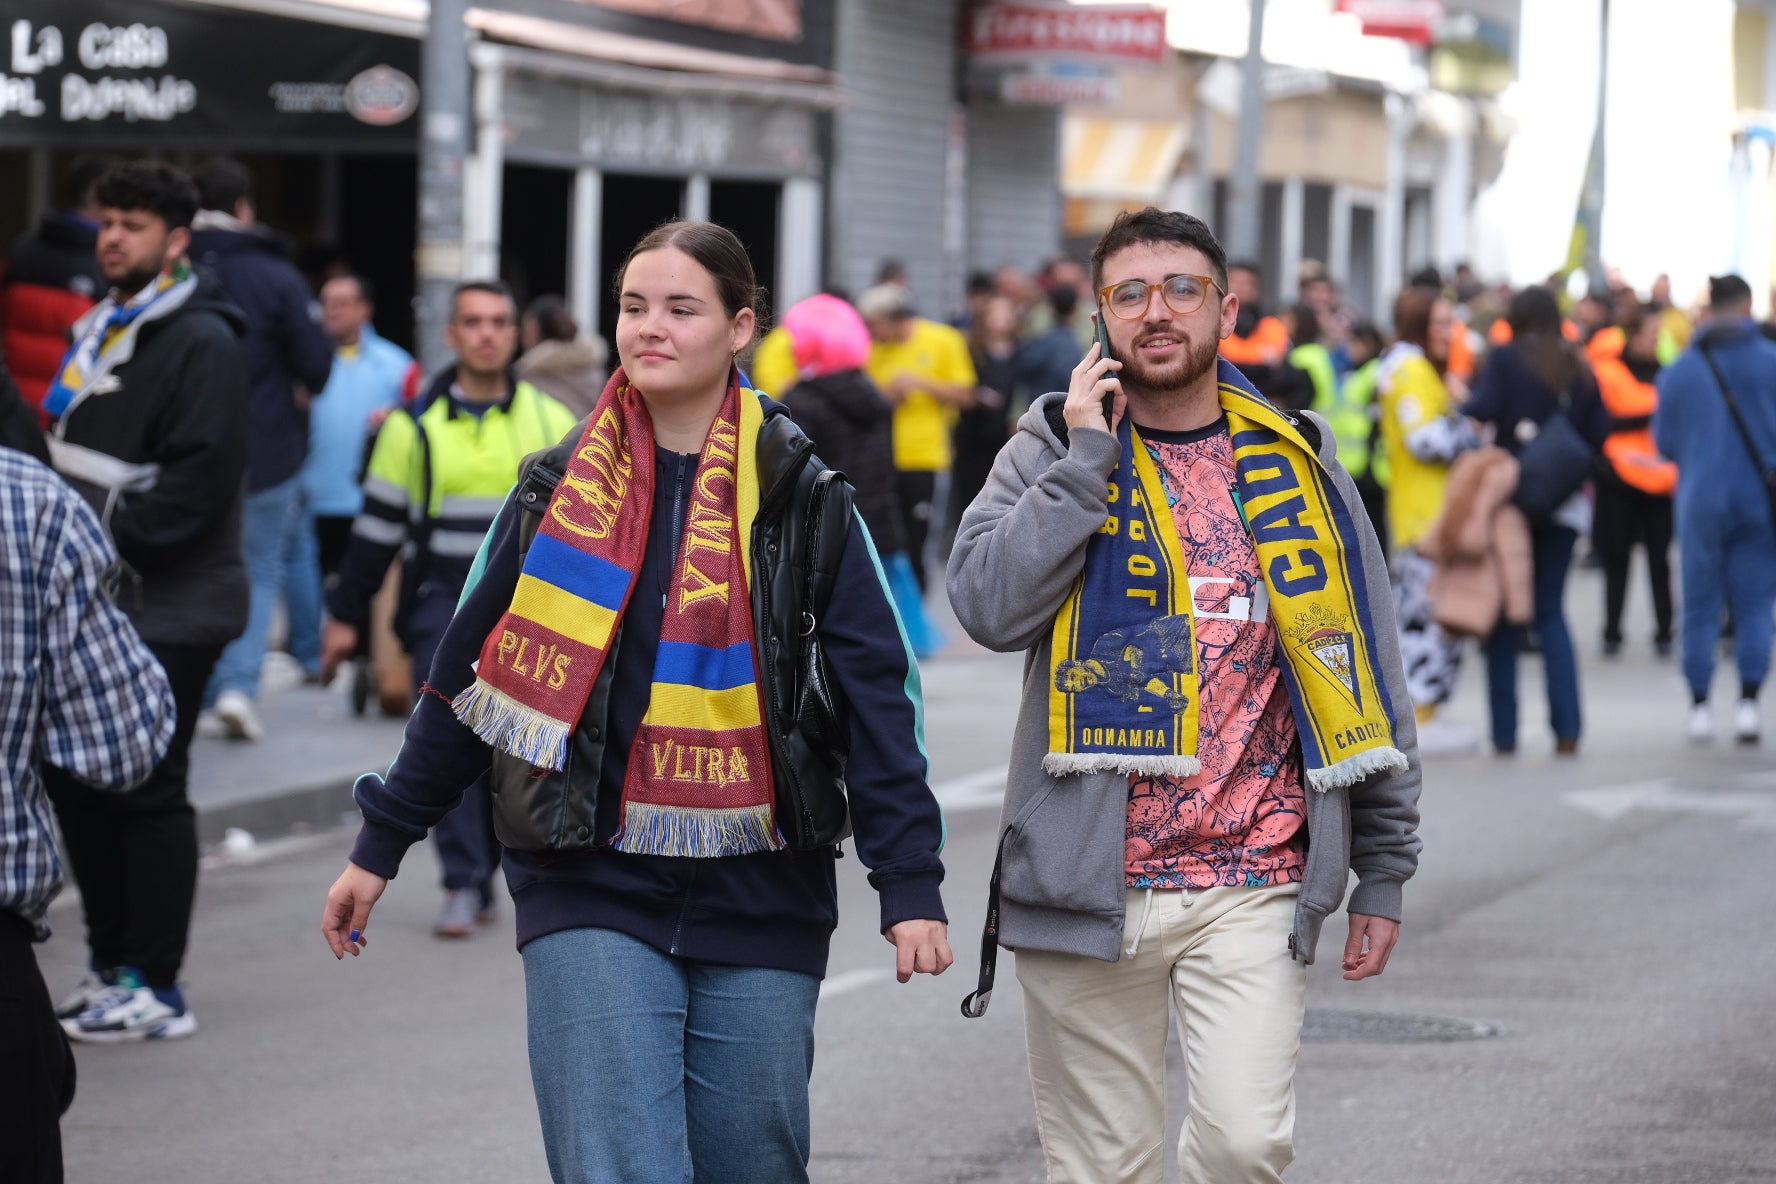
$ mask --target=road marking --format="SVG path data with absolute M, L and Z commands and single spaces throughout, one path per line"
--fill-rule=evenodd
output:
M 847 971 L 825 979 L 820 988 L 819 996 L 822 1002 L 895 977 L 895 972 L 891 970 L 868 969 Z
M 1002 805 L 1007 774 L 1003 768 L 992 767 L 946 781 L 932 788 L 943 811 L 953 814 L 980 809 L 998 809 Z
M 1607 821 L 1617 820 L 1636 810 L 1643 810 L 1738 818 L 1737 830 L 1776 831 L 1776 796 L 1766 792 L 1709 790 L 1678 787 L 1671 777 L 1563 792 L 1562 799 L 1569 805 Z

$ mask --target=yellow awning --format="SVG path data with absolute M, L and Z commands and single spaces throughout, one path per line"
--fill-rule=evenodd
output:
M 1160 201 L 1174 173 L 1187 141 L 1186 128 L 1180 123 L 1091 117 L 1068 114 L 1062 120 L 1062 192 L 1067 198 Z

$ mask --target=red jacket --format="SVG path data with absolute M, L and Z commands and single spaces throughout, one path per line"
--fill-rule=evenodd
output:
M 7 365 L 27 401 L 38 409 L 69 347 L 68 329 L 105 294 L 108 286 L 96 260 L 96 226 L 74 215 L 52 214 L 45 216 L 35 231 L 15 243 L 0 292 L 0 325 Z

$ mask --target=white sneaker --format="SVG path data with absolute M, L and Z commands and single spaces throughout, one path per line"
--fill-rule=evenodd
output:
M 229 738 L 257 742 L 263 738 L 264 730 L 252 700 L 241 691 L 228 690 L 220 693 L 214 706 L 214 713 L 226 728 Z
M 57 1020 L 71 1020 L 91 1008 L 100 995 L 115 984 L 115 976 L 109 981 L 89 970 L 72 992 L 65 996 L 54 1006 Z
M 1418 725 L 1418 748 L 1422 755 L 1452 755 L 1473 752 L 1479 747 L 1479 737 L 1475 732 L 1452 721 L 1439 717 L 1435 717 Z
M 196 722 L 194 734 L 197 738 L 220 740 L 229 739 L 229 728 L 212 709 L 201 710 Z
M 1736 705 L 1734 715 L 1734 727 L 1736 742 L 1742 745 L 1757 745 L 1760 739 L 1761 724 L 1757 701 L 1750 699 L 1740 699 Z
M 87 1010 L 76 1017 L 62 1021 L 63 1030 L 73 1040 L 92 1043 L 119 1043 L 182 1038 L 194 1034 L 197 1024 L 188 1007 L 168 1005 L 147 986 L 130 986 L 127 981 L 101 992 Z
M 1694 744 L 1704 744 L 1713 742 L 1715 731 L 1715 726 L 1710 704 L 1704 702 L 1692 706 L 1688 718 L 1686 733 L 1688 740 Z

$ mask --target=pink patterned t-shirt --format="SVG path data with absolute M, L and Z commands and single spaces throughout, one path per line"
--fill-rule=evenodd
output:
M 1142 430 L 1142 437 L 1156 463 L 1176 523 L 1193 594 L 1200 688 L 1198 699 L 1200 774 L 1187 778 L 1131 776 L 1126 849 L 1127 883 L 1137 889 L 1272 885 L 1300 881 L 1305 857 L 1305 798 L 1297 730 L 1280 667 L 1276 633 L 1254 546 L 1234 502 L 1235 467 L 1226 419 L 1186 434 Z

